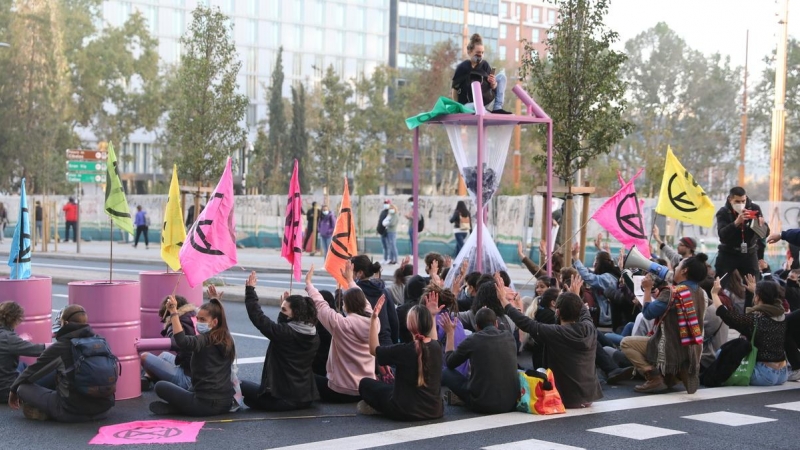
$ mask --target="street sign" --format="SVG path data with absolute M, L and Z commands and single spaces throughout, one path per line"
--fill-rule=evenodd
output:
M 71 150 L 67 149 L 66 152 L 66 159 L 76 161 L 98 161 L 107 159 L 107 153 L 93 150 Z
M 71 183 L 103 183 L 107 180 L 105 174 L 81 173 L 67 173 L 67 181 Z
M 71 172 L 106 172 L 107 167 L 105 162 L 79 161 L 67 161 L 67 170 Z

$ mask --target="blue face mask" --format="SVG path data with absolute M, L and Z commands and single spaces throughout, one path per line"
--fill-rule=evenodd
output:
M 197 331 L 202 334 L 208 333 L 211 329 L 210 325 L 208 323 L 198 322 L 196 326 Z

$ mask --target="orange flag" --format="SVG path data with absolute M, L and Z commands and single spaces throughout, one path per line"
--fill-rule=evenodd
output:
M 357 243 L 348 185 L 345 177 L 343 194 L 340 208 L 331 242 L 330 248 L 325 260 L 324 267 L 329 274 L 335 279 L 340 286 L 347 287 L 347 283 L 341 273 L 348 261 L 357 254 Z

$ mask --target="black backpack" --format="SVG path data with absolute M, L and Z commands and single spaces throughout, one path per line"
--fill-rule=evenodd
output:
M 379 235 L 382 236 L 386 236 L 387 232 L 386 228 L 383 224 L 383 220 L 385 219 L 388 214 L 388 210 L 384 210 L 380 213 L 376 230 Z
M 113 398 L 116 391 L 116 384 L 121 371 L 121 365 L 117 357 L 113 355 L 105 339 L 99 336 L 71 339 L 73 362 L 73 366 L 68 369 L 67 373 L 73 372 L 72 386 L 80 393 L 89 397 L 100 398 Z

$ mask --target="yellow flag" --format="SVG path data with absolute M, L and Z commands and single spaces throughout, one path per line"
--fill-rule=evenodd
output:
M 186 232 L 184 227 L 182 210 L 180 202 L 180 193 L 177 175 L 177 166 L 174 165 L 167 204 L 165 208 L 164 219 L 161 236 L 161 256 L 163 261 L 171 268 L 176 271 L 180 269 L 179 253 L 186 237 Z
M 656 209 L 657 213 L 689 223 L 705 227 L 712 227 L 715 211 L 715 207 L 702 188 L 688 171 L 683 167 L 670 148 L 668 147 L 663 178 L 659 197 Z
M 104 210 L 110 218 L 118 227 L 132 235 L 134 234 L 134 229 L 128 203 L 120 180 L 118 164 L 114 150 L 113 144 L 109 142 L 108 149 L 106 182 Z

